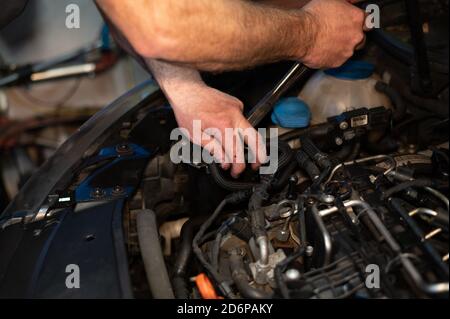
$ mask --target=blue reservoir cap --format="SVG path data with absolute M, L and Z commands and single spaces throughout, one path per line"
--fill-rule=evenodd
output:
M 308 105 L 303 101 L 296 97 L 291 97 L 282 99 L 275 105 L 273 113 L 271 118 L 273 123 L 281 127 L 286 128 L 303 128 L 308 127 L 311 119 L 311 113 Z
M 374 74 L 375 69 L 374 65 L 368 62 L 364 61 L 352 60 L 348 60 L 345 64 L 338 68 L 326 70 L 325 74 L 332 76 L 339 79 L 352 80 L 357 80 L 366 79 L 370 77 Z

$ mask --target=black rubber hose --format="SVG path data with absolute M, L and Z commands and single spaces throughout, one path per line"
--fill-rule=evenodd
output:
M 202 216 L 203 217 L 198 217 L 189 219 L 183 226 L 181 230 L 180 237 L 180 246 L 174 266 L 173 271 L 175 276 L 183 276 L 186 272 L 186 268 L 189 262 L 192 252 L 192 243 L 196 229 L 204 222 L 206 218 Z
M 414 60 L 413 53 L 410 46 L 405 43 L 400 41 L 388 33 L 383 30 L 379 29 L 374 29 L 371 33 L 371 37 L 375 43 L 394 57 L 406 64 L 412 65 Z
M 302 148 L 309 157 L 314 160 L 314 161 L 322 170 L 318 178 L 316 178 L 311 186 L 311 189 L 317 189 L 330 173 L 332 168 L 332 163 L 328 155 L 320 151 L 320 150 L 309 137 L 302 137 L 301 140 Z
M 271 187 L 271 180 L 265 180 L 255 188 L 250 198 L 248 208 L 248 213 L 253 233 L 255 238 L 262 237 L 267 237 L 265 226 L 265 217 L 264 213 L 262 209 L 263 203 L 267 200 L 269 196 L 268 191 Z
M 300 150 L 301 151 L 297 152 L 296 158 L 300 167 L 303 168 L 308 175 L 311 179 L 313 181 L 317 179 L 320 175 L 320 170 L 307 154 L 304 151 Z
M 251 182 L 243 182 L 235 180 L 231 180 L 224 176 L 224 172 L 221 168 L 219 164 L 214 163 L 209 166 L 212 177 L 219 187 L 232 192 L 250 190 L 260 184 Z M 292 150 L 289 145 L 285 142 L 279 141 L 278 148 L 279 155 L 278 162 L 278 172 L 291 162 L 293 158 L 293 154 Z
M 422 110 L 429 112 L 438 117 L 442 119 L 448 119 L 449 115 L 449 110 L 448 103 L 435 99 L 427 98 L 418 96 L 413 93 L 410 88 L 406 88 L 402 90 L 402 94 L 406 100 L 412 104 L 416 107 Z
M 320 186 L 325 179 L 330 175 L 331 171 L 331 165 L 326 167 L 325 167 L 322 171 L 318 178 L 315 180 L 311 186 L 311 189 L 315 190 L 316 189 Z
M 260 290 L 253 287 L 249 284 L 249 277 L 245 269 L 242 253 L 238 250 L 232 250 L 230 253 L 230 268 L 233 280 L 238 290 L 243 298 L 248 299 L 272 299 L 273 295 Z
M 160 241 L 156 216 L 154 212 L 150 210 L 142 210 L 137 215 L 137 231 L 140 249 L 143 260 L 148 282 L 152 295 L 156 299 L 174 299 L 174 295 L 164 259 Z
M 213 243 L 213 246 L 211 250 L 211 263 L 213 268 L 217 269 L 219 268 L 220 248 L 223 237 L 224 236 L 220 233 L 218 233 Z
M 383 93 L 388 96 L 394 105 L 394 110 L 393 117 L 396 122 L 399 122 L 405 118 L 406 114 L 406 106 L 401 95 L 394 89 L 384 82 L 378 81 L 375 86 L 375 88 L 378 92 Z
M 331 123 L 324 123 L 326 124 L 322 124 L 308 128 L 304 129 L 294 130 L 286 133 L 280 136 L 280 140 L 286 141 L 290 141 L 291 140 L 296 139 L 302 136 L 307 136 L 311 138 L 312 139 L 319 138 L 327 135 L 334 127 Z
M 233 218 L 235 219 L 234 220 L 229 227 L 232 234 L 244 241 L 248 243 L 253 235 L 250 223 L 245 219 L 237 216 Z
M 212 226 L 214 222 L 219 216 L 224 208 L 229 204 L 236 204 L 248 199 L 250 194 L 246 191 L 241 191 L 228 195 L 218 206 L 214 212 L 201 226 L 198 232 L 195 236 L 192 244 L 193 250 L 198 260 L 201 264 L 208 272 L 212 277 L 222 292 L 226 297 L 233 297 L 232 293 L 227 286 L 225 282 L 223 282 L 221 277 L 218 271 L 212 267 L 210 263 L 206 259 L 200 247 L 201 241 L 207 230 Z
M 361 143 L 358 141 L 351 144 L 349 144 L 344 146 L 338 151 L 332 154 L 331 155 L 331 159 L 332 157 L 333 164 L 338 164 L 356 159 L 360 153 L 361 147 Z
M 278 150 L 279 154 L 278 165 L 278 171 L 279 171 L 287 165 L 292 162 L 293 158 L 294 158 L 294 154 L 289 144 L 283 141 L 279 140 L 278 143 Z
M 330 154 L 330 156 L 332 159 L 332 161 L 339 163 L 343 161 L 346 161 L 347 157 L 352 153 L 352 148 L 353 150 L 354 145 L 348 144 L 343 146 L 342 146 L 340 150 L 334 153 Z
M 331 167 L 332 165 L 328 155 L 320 151 L 320 150 L 309 137 L 302 137 L 301 140 L 301 144 L 302 148 L 308 156 L 312 158 L 315 162 L 321 169 L 325 169 Z
M 199 232 L 195 235 L 192 246 L 193 246 L 193 250 L 197 258 L 201 264 L 208 272 L 213 278 L 216 283 L 220 284 L 222 281 L 220 276 L 217 270 L 213 268 L 209 262 L 206 259 L 200 247 L 200 243 L 202 238 L 205 233 L 215 220 L 220 214 L 224 208 L 229 202 L 230 200 L 229 198 L 225 198 L 219 205 L 214 212 L 208 219 L 200 228 Z
M 219 164 L 214 163 L 209 166 L 211 175 L 218 186 L 228 191 L 234 192 L 244 190 L 250 190 L 259 184 L 258 183 L 248 182 L 243 182 L 235 180 L 231 180 L 224 176 L 224 172 L 221 168 Z
M 384 200 L 388 199 L 394 195 L 395 194 L 405 190 L 409 188 L 416 187 L 414 188 L 432 187 L 436 186 L 434 182 L 432 180 L 426 179 L 418 179 L 410 181 L 404 182 L 393 187 L 383 192 L 381 199 Z
M 352 152 L 345 158 L 345 161 L 355 160 L 360 155 L 361 149 L 361 144 L 359 141 L 355 143 L 352 148 Z
M 412 66 L 414 63 L 414 51 L 413 47 L 405 42 L 399 40 L 388 32 L 384 31 L 383 29 L 379 29 L 375 28 L 370 34 L 370 38 L 380 47 L 392 56 L 403 63 Z M 442 58 L 437 55 L 430 52 L 431 67 L 434 72 L 438 72 L 442 74 L 448 74 L 448 63 Z
M 174 293 L 176 298 L 181 299 L 189 299 L 189 292 L 187 286 L 187 277 L 186 279 L 187 272 L 186 270 L 192 255 L 192 243 L 196 229 L 205 221 L 206 217 L 202 216 L 199 216 L 194 218 L 189 219 L 183 226 L 181 230 L 180 237 L 180 245 L 174 265 L 173 270 L 173 278 L 172 280 Z
M 276 177 L 275 178 L 272 183 L 271 190 L 271 191 L 275 192 L 283 190 L 285 187 L 289 182 L 290 177 L 294 174 L 298 166 L 298 164 L 296 161 L 292 161 L 288 166 L 281 171 L 278 172 Z

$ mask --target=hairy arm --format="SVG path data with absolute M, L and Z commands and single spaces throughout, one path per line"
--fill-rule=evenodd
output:
M 287 9 L 297 9 L 302 7 L 306 4 L 312 0 L 255 0 L 257 1 L 264 4 L 269 5 L 271 5 Z
M 113 0 L 96 0 L 107 21 L 111 23 L 116 37 L 129 53 L 141 55 L 141 60 L 152 72 L 173 107 L 179 126 L 192 132 L 193 120 L 202 120 L 202 130 L 213 127 L 223 131 L 228 128 L 250 129 L 252 133 L 245 142 L 256 156 L 256 162 L 252 165 L 254 169 L 266 160 L 265 143 L 242 115 L 243 103 L 233 97 L 209 87 L 203 82 L 196 68 L 207 70 L 226 70 L 243 68 L 262 63 L 285 59 L 303 60 L 309 66 L 320 68 L 340 65 L 353 54 L 353 50 L 363 37 L 362 30 L 363 14 L 342 0 L 262 0 L 264 6 L 237 0 L 192 0 L 189 4 L 184 0 L 135 0 L 131 1 Z M 231 174 L 236 177 L 244 170 L 245 164 L 235 161 L 235 150 L 242 155 L 242 147 L 223 144 L 207 134 L 194 142 L 208 150 L 221 162 L 224 169 L 231 168 Z M 180 6 L 173 12 L 166 7 L 167 3 Z M 206 9 L 213 10 L 209 17 Z M 236 136 L 235 141 L 239 144 L 240 139 Z M 255 12 L 254 16 L 249 16 L 249 12 Z M 230 12 L 234 5 L 235 12 Z M 161 13 L 163 7 L 167 12 Z M 298 9 L 306 5 L 304 10 Z M 170 16 L 174 22 L 168 20 Z
M 159 59 L 204 70 L 213 71 L 248 68 L 260 64 L 281 60 L 301 60 L 307 53 L 310 45 L 314 40 L 313 23 L 309 14 L 301 10 L 288 10 L 269 5 L 238 0 L 135 0 L 131 1 L 115 0 L 96 0 L 99 6 L 128 40 L 139 55 L 149 58 Z

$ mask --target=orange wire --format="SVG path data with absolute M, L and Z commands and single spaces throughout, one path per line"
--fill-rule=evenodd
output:
M 202 273 L 195 277 L 195 281 L 201 295 L 203 299 L 223 299 L 223 297 L 218 296 L 213 285 L 207 275 L 203 273 Z

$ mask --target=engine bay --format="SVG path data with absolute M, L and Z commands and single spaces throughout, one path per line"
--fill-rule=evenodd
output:
M 444 193 L 448 190 L 447 169 L 442 160 L 449 154 L 446 145 L 421 152 L 402 154 L 359 156 L 360 145 L 352 145 L 348 151 L 329 154 L 321 151 L 311 137 L 313 130 L 305 135 L 288 134 L 285 138 L 286 165 L 271 177 L 263 177 L 257 182 L 238 182 L 217 174 L 216 170 L 196 167 L 176 167 L 164 156 L 156 159 L 142 194 L 143 210 L 136 210 L 138 240 L 133 245 L 147 245 L 139 239 L 139 215 L 154 214 L 159 223 L 167 274 L 177 298 L 208 298 L 212 286 L 213 296 L 237 297 L 261 299 L 276 298 L 409 298 L 430 296 L 437 297 L 446 295 L 448 286 L 448 198 Z M 192 211 L 199 212 L 190 218 L 180 213 L 180 219 L 168 215 L 168 211 Z M 291 148 L 287 142 L 298 141 L 303 145 L 300 149 Z M 224 188 L 230 193 L 214 208 Z M 207 280 L 210 290 L 205 287 L 201 280 Z M 199 213 L 210 206 L 209 214 Z M 344 152 L 345 159 L 339 157 Z
M 449 228 L 448 59 L 447 19 L 449 1 L 428 1 L 425 7 L 428 69 L 421 66 L 413 49 L 415 44 L 408 33 L 412 25 L 398 6 L 387 1 L 382 29 L 373 32 L 368 47 L 342 68 L 329 71 L 308 71 L 295 79 L 289 89 L 276 98 L 275 112 L 261 119 L 259 128 L 278 129 L 275 151 L 279 160 L 276 173 L 263 175 L 248 168 L 240 178 L 234 179 L 216 163 L 208 164 L 201 161 L 174 163 L 170 152 L 176 141 L 170 137 L 177 124 L 169 103 L 153 80 L 132 90 L 89 120 L 30 179 L 0 217 L 0 249 L 4 254 L 0 261 L 0 296 L 56 297 L 66 295 L 62 265 L 77 263 L 88 272 L 86 285 L 74 293 L 76 297 L 125 297 L 167 299 L 365 299 L 448 298 L 449 281 Z M 276 87 L 280 80 L 296 64 L 284 62 L 247 71 L 217 75 L 203 74 L 206 82 L 243 100 L 247 112 Z M 290 114 L 289 102 L 293 98 L 309 105 L 310 113 Z M 18 285 L 17 265 L 26 278 Z M 199 146 L 190 145 L 192 152 Z

